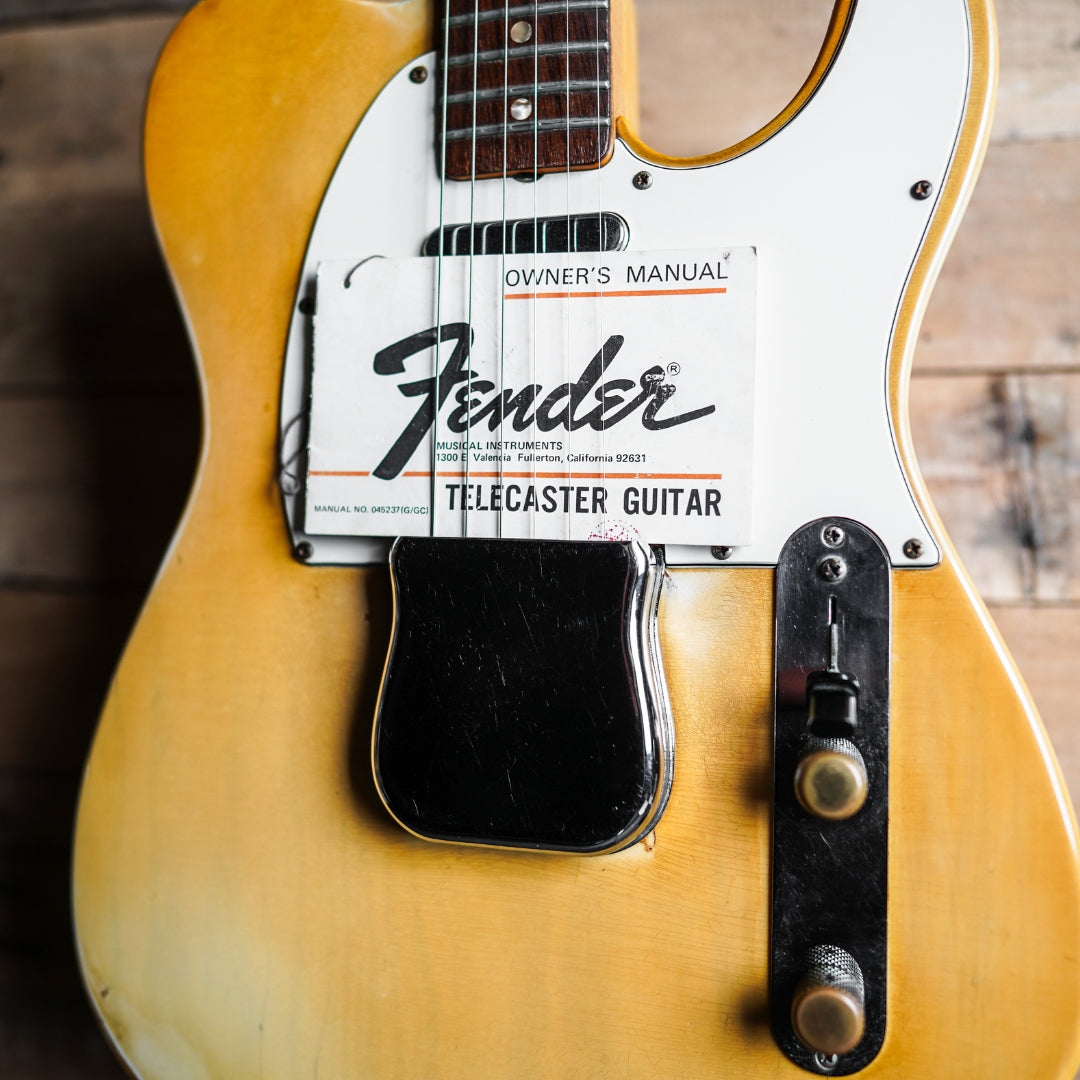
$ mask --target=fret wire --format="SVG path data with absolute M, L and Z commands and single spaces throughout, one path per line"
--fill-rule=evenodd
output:
M 480 13 L 477 21 L 486 22 L 505 17 L 520 18 L 550 14 L 560 14 L 567 10 L 574 11 L 608 9 L 610 0 L 550 0 L 533 5 L 521 5 L 507 9 L 498 9 Z M 471 14 L 451 16 L 448 23 L 452 27 L 472 24 L 475 17 Z
M 609 91 L 611 87 L 610 81 L 598 80 L 576 80 L 569 83 L 561 83 L 548 82 L 536 84 L 520 84 L 506 88 L 500 87 L 477 91 L 475 95 L 470 91 L 452 94 L 446 99 L 449 105 L 470 103 L 473 99 L 480 100 L 492 100 L 502 98 L 505 94 L 514 97 L 529 94 L 543 96 L 555 93 L 565 94 L 568 84 L 570 92 Z
M 558 132 L 567 129 L 582 129 L 598 127 L 603 128 L 610 127 L 611 121 L 608 117 L 589 116 L 583 117 L 543 119 L 535 122 L 531 120 L 504 124 L 500 123 L 454 129 L 446 132 L 445 137 L 449 142 L 473 137 L 474 131 L 477 139 L 501 134 L 505 131 L 510 135 L 530 133 L 536 130 L 543 132 Z
M 526 45 L 520 46 L 517 50 L 499 49 L 475 53 L 461 54 L 450 57 L 446 67 L 456 67 L 505 59 L 508 55 L 512 59 L 540 56 L 574 54 L 590 52 L 596 53 L 609 51 L 610 45 L 607 41 L 596 42 L 584 42 L 554 43 L 536 46 L 531 48 Z

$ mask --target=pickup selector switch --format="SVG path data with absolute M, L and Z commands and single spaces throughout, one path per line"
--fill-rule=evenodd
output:
M 843 821 L 855 815 L 865 803 L 868 792 L 868 776 L 865 762 L 858 748 L 851 740 L 858 726 L 859 681 L 857 676 L 839 669 L 841 620 L 837 597 L 830 595 L 827 602 L 827 646 L 829 660 L 827 669 L 812 672 L 807 678 L 806 687 L 808 736 L 806 750 L 795 770 L 794 787 L 799 804 L 809 813 L 824 820 Z
M 823 738 L 848 738 L 854 733 L 858 725 L 858 712 L 859 682 L 854 675 L 831 669 L 814 672 L 807 678 L 808 729 L 813 735 Z M 836 630 L 836 624 L 832 623 L 829 629 Z

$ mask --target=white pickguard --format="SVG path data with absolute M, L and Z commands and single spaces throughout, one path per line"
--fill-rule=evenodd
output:
M 846 40 L 820 88 L 798 115 L 766 143 L 731 161 L 700 168 L 664 168 L 638 160 L 620 141 L 609 164 L 599 170 L 545 176 L 535 184 L 499 180 L 446 184 L 442 217 L 447 224 L 614 210 L 630 224 L 630 250 L 697 248 L 712 245 L 754 246 L 759 254 L 756 418 L 752 543 L 735 550 L 726 565 L 774 565 L 787 538 L 806 522 L 831 515 L 855 518 L 879 535 L 897 567 L 936 564 L 939 551 L 915 504 L 898 457 L 888 411 L 888 356 L 901 298 L 955 150 L 970 75 L 970 36 L 964 0 L 859 0 Z M 421 244 L 440 225 L 440 189 L 435 150 L 436 79 L 414 84 L 408 66 L 389 83 L 363 119 L 341 159 L 312 232 L 298 296 L 312 295 L 315 270 L 323 260 L 418 255 Z M 308 319 L 296 313 L 287 342 L 282 399 L 283 458 L 299 451 L 307 401 Z M 345 537 L 307 536 L 295 528 L 301 500 L 286 493 L 286 507 L 295 540 L 311 542 L 314 563 L 365 563 L 385 558 L 387 542 Z M 667 546 L 669 565 L 717 565 L 708 548 Z M 920 202 L 909 189 L 918 180 L 930 180 L 934 196 Z M 909 560 L 902 550 L 909 539 L 922 541 L 922 556 Z M 652 187 L 638 191 L 632 180 L 643 168 L 652 175 Z M 416 60 L 435 72 L 435 56 Z

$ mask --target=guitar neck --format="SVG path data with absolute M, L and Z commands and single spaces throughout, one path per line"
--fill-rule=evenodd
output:
M 611 40 L 609 0 L 447 0 L 440 39 L 439 154 L 446 179 L 464 180 L 598 167 L 610 154 L 613 138 L 611 95 Z

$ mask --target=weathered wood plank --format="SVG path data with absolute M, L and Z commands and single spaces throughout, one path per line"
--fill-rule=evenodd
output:
M 153 235 L 143 198 L 135 195 L 113 199 L 55 203 L 11 209 L 0 203 L 0 394 L 134 392 L 167 390 L 196 395 L 194 371 L 182 323 Z
M 1080 6 L 1073 0 L 996 0 L 1001 48 L 998 102 L 994 128 L 994 141 L 1072 138 L 1080 137 Z
M 809 72 L 826 31 L 833 0 L 771 0 L 766 4 L 744 0 L 636 0 L 639 26 L 642 135 L 657 150 L 673 155 L 705 154 L 731 145 L 770 121 L 791 100 Z
M 198 404 L 187 396 L 178 398 L 0 399 L 0 584 L 6 579 L 25 583 L 116 582 L 145 581 L 154 572 L 178 518 L 194 469 L 198 427 Z
M 7 1080 L 121 1080 L 124 1074 L 109 1052 L 89 1008 L 78 977 L 71 931 L 69 871 L 72 823 L 78 786 L 78 773 L 41 773 L 0 770 L 0 1074 Z
M 1080 375 L 932 376 L 912 380 L 912 425 L 919 462 L 935 502 L 980 592 L 991 602 L 1055 602 L 1080 600 Z
M 104 595 L 66 595 L 0 589 L 0 679 L 4 688 L 4 707 L 0 715 L 0 1076 L 14 1080 L 119 1080 L 124 1074 L 102 1039 L 78 978 L 70 927 L 70 885 L 71 831 L 82 764 L 111 671 L 140 602 L 142 588 L 115 591 Z
M 105 17 L 158 12 L 182 12 L 193 6 L 194 0 L 3 0 L 0 10 L 0 28 L 25 23 L 38 23 L 58 20 L 97 17 Z
M 643 131 L 647 141 L 670 154 L 705 154 L 737 141 L 773 117 L 789 101 L 809 69 L 825 30 L 832 0 L 771 0 L 766 5 L 754 0 L 637 0 L 642 46 Z M 999 95 L 993 138 L 997 142 L 1080 136 L 1080 6 L 1072 0 L 997 0 L 1001 52 Z
M 24 29 L 0 33 L 0 203 L 9 207 L 33 203 L 80 200 L 96 195 L 138 194 L 141 190 L 141 119 L 149 78 L 157 55 L 176 18 L 158 16 L 93 24 Z
M 1080 277 L 1074 270 L 1080 263 L 1080 141 L 992 146 L 988 154 L 982 176 L 931 300 L 923 326 L 916 358 L 916 370 L 959 371 L 978 369 L 1001 372 L 1015 369 L 1080 368 Z
M 140 585 L 99 593 L 55 593 L 0 588 L 0 683 L 4 687 L 2 720 L 0 724 L 0 769 L 58 770 L 74 774 L 81 770 L 112 671 L 140 605 L 145 587 Z

